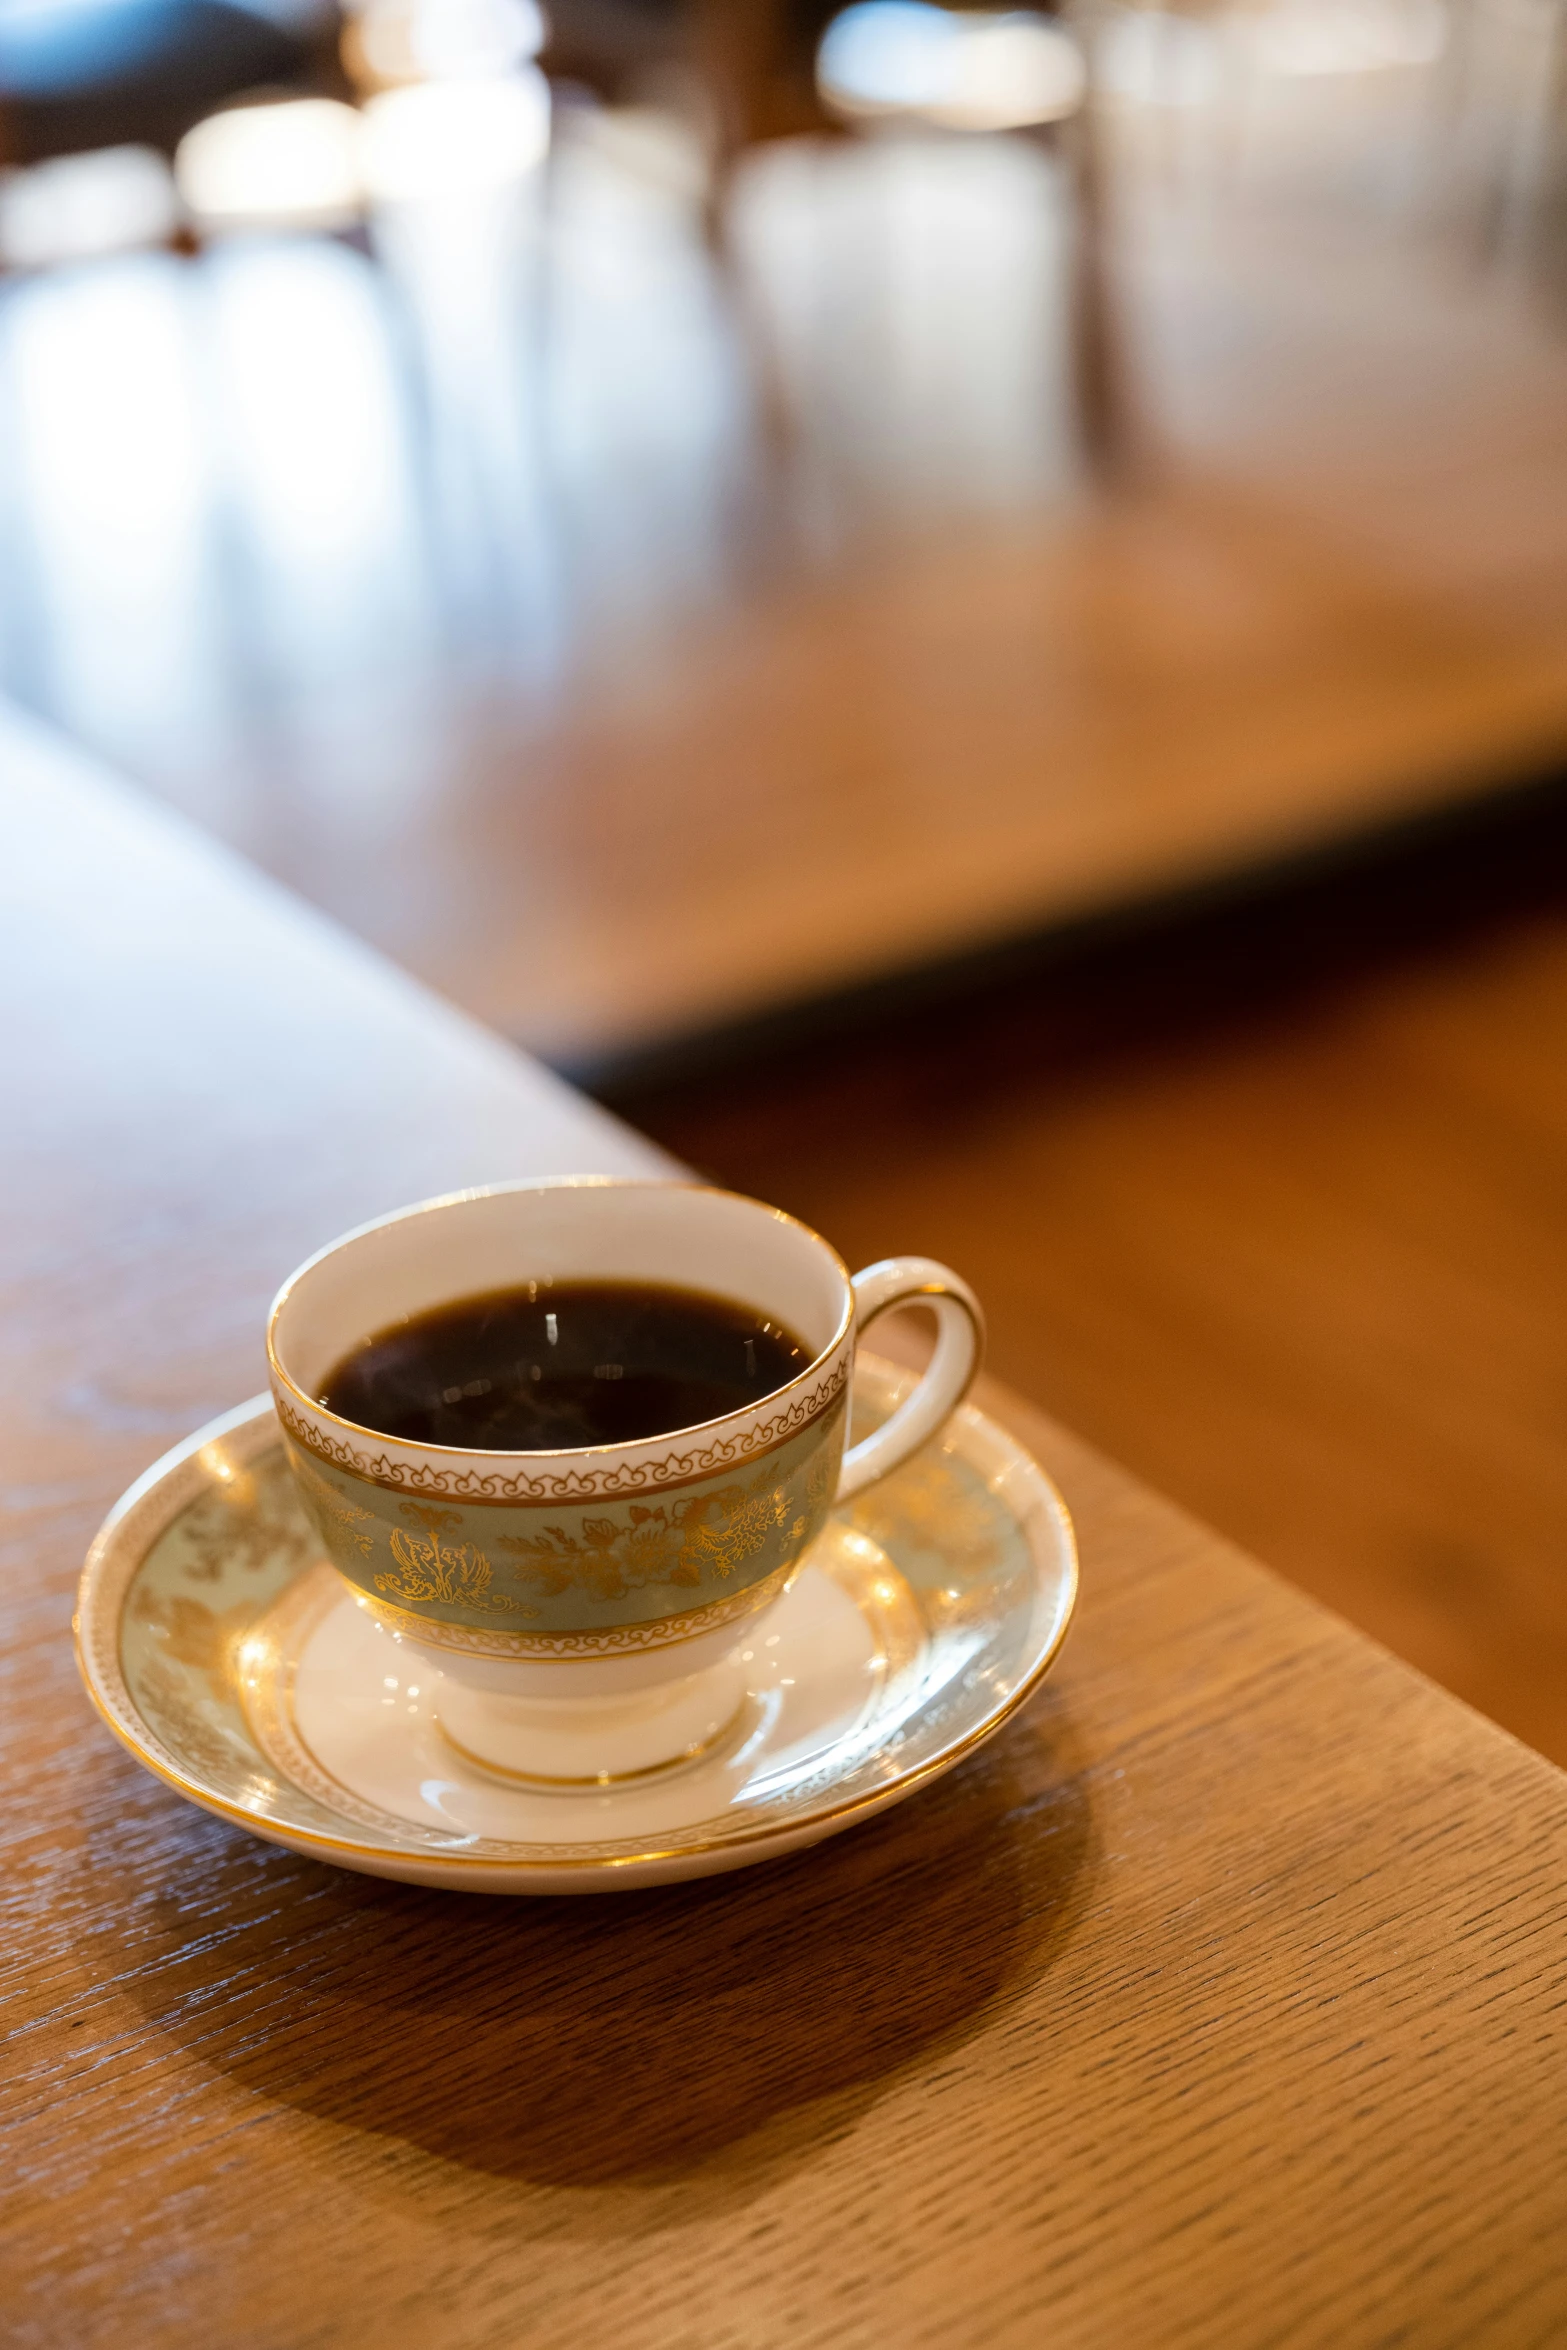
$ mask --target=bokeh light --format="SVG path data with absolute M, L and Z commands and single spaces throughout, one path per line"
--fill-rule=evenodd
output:
M 234 107 L 209 116 L 186 135 L 175 156 L 175 174 L 181 198 L 197 223 L 212 228 L 261 225 L 325 228 L 344 226 L 358 217 L 364 199 L 359 157 L 360 119 L 353 107 L 332 99 L 311 98 Z
M 14 269 L 34 269 L 169 242 L 180 224 L 180 206 L 168 163 L 154 150 L 141 146 L 124 146 L 42 162 L 30 169 L 0 174 L 0 263 Z
M 375 200 L 392 203 L 442 198 L 504 185 L 527 176 L 543 159 L 549 147 L 551 112 L 548 84 L 536 68 L 526 68 L 503 78 L 411 84 L 388 90 L 370 99 L 364 109 L 363 168 L 366 187 Z
M 1087 80 L 1082 54 L 1070 36 L 1047 18 L 1027 13 L 956 13 L 915 0 L 859 0 L 829 26 L 819 53 L 818 77 L 823 96 L 839 113 L 863 119 L 910 117 L 956 130 L 993 131 L 1022 128 L 1063 118 L 1080 105 Z
M 471 79 L 510 74 L 536 57 L 548 38 L 548 23 L 537 0 L 368 0 L 350 16 L 342 38 L 345 67 L 358 87 L 371 90 L 434 79 Z

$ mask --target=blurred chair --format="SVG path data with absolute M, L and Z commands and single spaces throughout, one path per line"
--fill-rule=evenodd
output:
M 16 167 L 105 148 L 140 146 L 172 156 L 182 136 L 218 104 L 261 86 L 338 96 L 345 88 L 337 54 L 340 19 L 335 0 L 0 0 L 0 167 Z
M 1103 482 L 1130 472 L 1136 448 L 1118 322 L 1109 277 L 1104 176 L 1086 46 L 1080 83 L 1067 105 L 980 110 L 967 120 L 913 103 L 854 110 L 833 102 L 820 69 L 824 40 L 848 12 L 845 0 L 551 0 L 552 38 L 541 62 L 552 76 L 579 80 L 611 102 L 632 94 L 653 75 L 676 66 L 696 74 L 712 129 L 714 158 L 707 210 L 709 240 L 724 259 L 730 190 L 743 157 L 758 144 L 785 137 L 850 137 L 874 119 L 935 123 L 948 130 L 1007 128 L 1038 139 L 1061 155 L 1071 189 L 1074 224 L 1069 360 L 1080 445 L 1090 470 Z M 1014 41 L 1029 18 L 1020 12 L 958 8 L 945 10 Z M 1070 0 L 1044 0 L 1030 15 L 1068 18 Z
M 1073 86 L 1065 86 L 1058 61 L 1041 76 L 1028 57 L 1029 26 L 1047 16 L 1069 19 L 1067 0 L 1049 0 L 1027 12 L 941 6 L 939 13 L 962 23 L 969 54 L 992 51 L 993 67 L 964 101 L 945 104 L 910 75 L 907 88 L 861 105 L 834 87 L 829 69 L 834 33 L 872 9 L 850 10 L 842 0 L 690 0 L 694 51 L 712 99 L 718 139 L 713 201 L 714 232 L 720 235 L 730 178 L 747 148 L 766 140 L 803 134 L 840 135 L 876 123 L 924 123 L 954 132 L 1007 130 L 1036 138 L 1061 155 L 1068 177 L 1074 209 L 1069 361 L 1080 445 L 1091 472 L 1106 483 L 1130 472 L 1134 454 L 1132 422 L 1108 266 L 1104 175 L 1085 43 L 1075 51 L 1080 63 Z M 907 32 L 936 8 L 876 11 L 904 19 Z M 1053 35 L 1058 51 L 1066 50 L 1067 32 Z

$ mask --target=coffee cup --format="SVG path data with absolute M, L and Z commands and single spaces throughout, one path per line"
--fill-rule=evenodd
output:
M 534 1783 L 595 1787 L 635 1778 L 710 1749 L 735 1720 L 747 1692 L 739 1645 L 783 1594 L 834 1506 L 889 1473 L 932 1436 L 961 1400 L 978 1366 L 984 1325 L 975 1295 L 955 1273 L 924 1257 L 895 1257 L 852 1277 L 833 1247 L 801 1221 L 759 1202 L 700 1184 L 584 1177 L 518 1182 L 436 1198 L 356 1229 L 306 1261 L 274 1300 L 266 1336 L 273 1397 L 302 1500 L 331 1562 L 384 1631 L 442 1674 L 436 1708 L 447 1739 L 478 1768 Z M 486 1292 L 553 1282 L 652 1283 L 738 1302 L 799 1337 L 800 1365 L 782 1386 L 722 1416 L 625 1441 L 526 1452 L 417 1441 L 354 1423 L 321 1401 L 330 1370 L 370 1335 Z M 914 1303 L 933 1309 L 937 1346 L 919 1383 L 878 1429 L 846 1446 L 855 1342 L 876 1314 Z

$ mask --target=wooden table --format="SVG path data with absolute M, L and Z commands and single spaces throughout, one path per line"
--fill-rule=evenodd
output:
M 0 2279 L 7 2343 L 336 2350 L 358 2343 L 654 2350 L 1014 2346 L 1550 2345 L 1567 2338 L 1564 2031 L 1567 1781 L 1020 1404 L 990 1397 L 1060 1478 L 1081 1529 L 1085 1597 L 1062 1663 L 1037 1702 L 985 1756 L 890 1816 L 794 1862 L 658 1894 L 539 1905 L 430 1894 L 339 1874 L 262 1845 L 180 1804 L 95 1727 L 76 1683 L 67 1626 L 80 1554 L 114 1494 L 169 1441 L 260 1386 L 264 1302 L 293 1261 L 349 1222 L 434 1188 L 533 1169 L 656 1167 L 649 1148 L 230 860 L 18 727 L 2 726 L 5 1216 L 0 1220 L 6 2029 Z

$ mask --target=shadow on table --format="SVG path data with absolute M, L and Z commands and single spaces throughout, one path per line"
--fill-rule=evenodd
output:
M 565 2187 L 670 2183 L 712 2173 L 742 2198 L 850 2124 L 905 2067 L 960 2048 L 985 2015 L 1036 1980 L 1073 1929 L 1093 1872 L 1092 1810 L 1073 1758 L 1070 1719 L 1048 1691 L 995 1748 L 880 1820 L 775 1866 L 641 1894 L 531 1901 L 430 1893 L 351 1876 L 274 1852 L 186 1813 L 163 1847 L 152 1948 L 121 1986 L 158 2029 L 260 2097 L 415 2146 L 471 2170 Z

